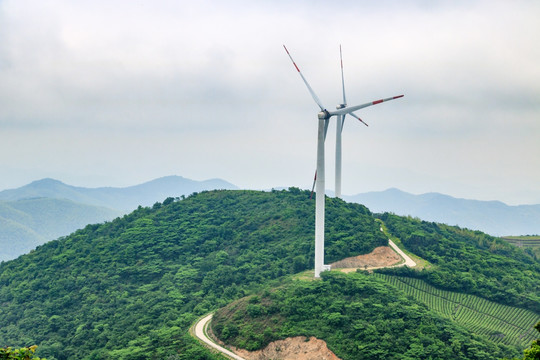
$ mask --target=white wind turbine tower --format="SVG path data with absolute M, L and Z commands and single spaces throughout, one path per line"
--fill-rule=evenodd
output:
M 336 111 L 328 111 L 324 106 L 300 71 L 284 44 L 285 50 L 306 86 L 312 97 L 321 110 L 318 114 L 318 130 L 317 153 L 317 166 L 315 179 L 316 183 L 316 208 L 315 231 L 315 277 L 320 277 L 320 273 L 325 270 L 329 270 L 330 266 L 324 264 L 324 227 L 325 187 L 325 178 L 324 143 L 330 118 L 333 116 L 338 116 L 338 122 L 341 122 L 340 131 L 345 116 L 350 115 L 363 122 L 359 117 L 352 113 L 355 111 L 366 107 L 402 97 L 403 95 L 396 96 L 367 103 L 348 107 L 344 104 L 340 105 Z M 344 102 L 345 104 L 345 94 L 343 90 Z

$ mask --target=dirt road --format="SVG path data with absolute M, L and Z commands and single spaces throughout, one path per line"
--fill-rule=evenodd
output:
M 399 248 L 393 241 L 389 239 L 389 244 L 405 261 L 405 263 L 402 263 L 395 266 L 405 266 L 412 267 L 416 266 L 416 263 Z
M 245 359 L 222 347 L 214 342 L 208 337 L 206 333 L 206 329 L 214 314 L 209 314 L 197 322 L 194 328 L 194 332 L 197 338 L 201 340 L 208 345 L 222 353 L 231 359 L 240 360 L 245 360 Z

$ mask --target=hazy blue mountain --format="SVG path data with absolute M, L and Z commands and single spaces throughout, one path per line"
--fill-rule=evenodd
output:
M 68 234 L 91 223 L 98 223 L 113 219 L 121 214 L 121 212 L 102 207 L 77 203 L 64 199 L 38 198 L 10 201 L 0 201 L 0 261 L 9 260 L 28 252 L 37 246 L 45 242 Z
M 398 215 L 409 215 L 428 221 L 439 222 L 482 231 L 495 236 L 512 235 L 540 234 L 540 205 L 527 205 L 511 206 L 499 201 L 481 201 L 456 198 L 438 193 L 428 193 L 420 195 L 414 195 L 394 188 L 383 191 L 364 193 L 351 196 L 344 196 L 344 200 L 365 204 L 371 211 L 380 213 L 385 212 L 392 212 Z
M 68 199 L 75 202 L 97 206 L 101 206 L 124 211 L 130 211 L 140 206 L 149 206 L 168 197 L 178 197 L 205 190 L 222 189 L 238 189 L 235 185 L 220 179 L 213 179 L 202 181 L 191 180 L 180 176 L 167 176 L 137 185 L 123 188 L 111 187 L 89 188 L 71 186 L 54 179 L 42 179 L 16 189 L 0 191 L 0 200 L 18 200 L 28 198 L 43 197 L 61 199 Z
M 135 209 L 139 206 L 150 206 L 169 197 L 178 197 L 205 190 L 222 189 L 237 189 L 234 185 L 219 179 L 196 181 L 177 176 L 168 176 L 130 187 L 120 188 L 109 187 L 93 188 L 75 187 L 53 179 L 42 179 L 16 189 L 0 191 L 0 261 L 12 259 L 46 242 L 68 234 L 89 224 L 107 221 Z

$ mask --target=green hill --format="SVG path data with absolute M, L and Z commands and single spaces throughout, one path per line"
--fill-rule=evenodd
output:
M 443 289 L 473 294 L 499 303 L 526 308 L 540 314 L 540 263 L 532 253 L 527 253 L 499 238 L 492 237 L 483 233 L 420 220 L 409 217 L 402 217 L 386 213 L 380 216 L 391 234 L 398 237 L 407 250 L 429 261 L 435 267 L 421 272 L 411 271 L 406 268 L 384 270 L 385 273 L 424 279 L 432 285 Z
M 50 242 L 15 260 L 0 265 L 0 343 L 12 346 L 39 345 L 38 354 L 49 359 L 161 359 L 180 352 L 181 358 L 198 359 L 208 358 L 209 354 L 187 335 L 187 329 L 196 317 L 258 289 L 269 281 L 310 268 L 313 262 L 314 202 L 309 200 L 309 192 L 294 190 L 277 192 L 229 191 L 204 192 L 177 202 L 170 199 L 152 208 L 141 208 L 130 214 L 106 224 L 89 226 L 62 239 Z M 368 251 L 387 242 L 370 212 L 363 206 L 329 198 L 327 210 L 328 220 L 327 256 L 330 261 Z
M 250 350 L 257 350 L 274 340 L 298 336 L 315 337 L 326 341 L 329 347 L 341 360 L 369 359 L 400 360 L 431 359 L 496 359 L 505 356 L 516 356 L 520 353 L 517 349 L 493 342 L 437 314 L 424 304 L 411 298 L 379 277 L 360 272 L 347 275 L 333 271 L 322 274 L 323 281 L 293 281 L 271 290 L 234 302 L 216 313 L 212 322 L 212 331 L 222 340 L 229 344 Z
M 258 192 L 254 191 L 213 191 L 200 193 L 179 201 L 170 198 L 149 208 L 143 208 L 104 224 L 90 225 L 64 238 L 44 244 L 31 253 L 0 265 L 0 344 L 16 347 L 38 344 L 38 355 L 50 359 L 218 359 L 187 334 L 188 329 L 198 316 L 223 307 L 248 295 L 288 291 L 291 275 L 313 268 L 314 201 L 309 199 L 309 192 L 291 189 L 287 191 Z M 375 276 L 325 274 L 325 281 L 307 282 L 321 291 L 327 286 L 337 295 L 325 305 L 333 314 L 326 320 L 335 329 L 349 315 L 357 318 L 358 324 L 370 329 L 362 344 L 381 355 L 390 350 L 377 336 L 387 334 L 389 329 L 402 330 L 408 337 L 401 337 L 399 350 L 409 345 L 426 349 L 448 344 L 447 335 L 466 358 L 483 358 L 472 354 L 485 354 L 484 358 L 517 354 L 521 349 L 493 342 L 438 314 L 389 283 Z M 513 252 L 499 255 L 491 237 L 477 235 L 486 243 L 481 246 L 469 233 L 465 232 L 453 242 L 448 234 L 440 244 L 456 248 L 444 258 L 431 248 L 426 254 L 434 267 L 422 272 L 395 270 L 395 275 L 422 278 L 433 283 L 435 274 L 464 282 L 465 276 L 447 264 L 479 256 L 496 268 L 492 273 L 485 271 L 471 275 L 474 280 L 483 279 L 489 283 L 502 276 L 499 262 L 515 266 L 514 282 L 501 282 L 500 286 L 480 287 L 479 297 L 496 299 L 500 290 L 511 301 L 519 301 L 520 306 L 534 312 L 538 285 L 538 262 L 521 250 L 505 243 Z M 366 207 L 328 198 L 326 209 L 326 263 L 369 252 L 376 247 L 388 244 L 377 220 Z M 359 307 L 350 309 L 354 313 L 348 314 L 339 292 L 348 299 L 353 296 L 365 298 L 365 306 L 384 310 L 382 328 L 368 326 L 373 320 Z M 419 253 L 399 229 L 409 225 L 412 234 L 426 226 L 404 218 L 381 217 L 387 227 L 396 233 L 412 252 Z M 412 320 L 422 322 L 421 332 L 410 330 Z M 305 306 L 291 300 L 289 308 L 293 313 Z M 530 277 L 525 284 L 521 272 Z M 386 336 L 385 344 L 394 341 Z
M 385 213 L 377 216 L 387 229 L 406 250 L 429 261 L 431 265 L 421 271 L 407 268 L 381 269 L 370 275 L 362 272 L 345 276 L 335 272 L 323 273 L 323 283 L 317 282 L 294 281 L 233 303 L 215 313 L 212 325 L 214 333 L 228 344 L 251 350 L 261 349 L 271 341 L 297 336 L 313 336 L 325 340 L 332 351 L 342 359 L 493 359 L 518 356 L 537 336 L 534 326 L 540 319 L 540 264 L 533 254 L 527 253 L 501 240 L 482 233 Z

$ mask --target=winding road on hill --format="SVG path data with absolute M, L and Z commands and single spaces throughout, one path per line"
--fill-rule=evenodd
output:
M 389 244 L 393 249 L 395 251 L 405 260 L 405 262 L 394 266 L 388 266 L 391 267 L 404 266 L 413 267 L 417 265 L 414 261 L 399 248 L 393 241 L 389 239 Z
M 213 316 L 213 312 L 204 317 L 199 320 L 195 325 L 193 330 L 196 337 L 211 347 L 217 350 L 223 354 L 227 357 L 231 359 L 240 360 L 245 360 L 245 359 L 235 354 L 229 350 L 219 345 L 207 336 L 206 329 Z
M 231 359 L 238 360 L 247 360 L 237 355 L 231 351 L 221 346 L 212 340 L 207 334 L 207 329 L 209 324 L 213 316 L 213 312 L 204 317 L 199 320 L 193 327 L 193 332 L 195 336 L 209 346 L 215 349 L 220 352 L 225 356 Z M 404 260 L 404 262 L 397 265 L 386 266 L 389 267 L 406 266 L 413 267 L 417 264 L 399 248 L 393 241 L 389 239 L 389 244 L 395 252 L 396 251 Z

